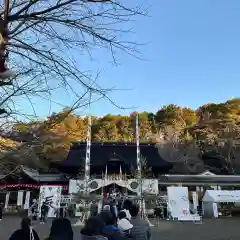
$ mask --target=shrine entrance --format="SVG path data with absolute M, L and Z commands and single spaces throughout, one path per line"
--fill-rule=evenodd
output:
M 136 194 L 136 193 L 130 190 L 126 187 L 122 186 L 117 185 L 119 184 L 112 183 L 110 184 L 102 187 L 96 190 L 91 192 L 91 194 L 104 195 L 109 194 L 107 195 L 113 194 L 113 196 L 122 197 L 120 196 L 127 195 L 131 195 L 135 196 Z
M 131 172 L 131 167 L 123 161 L 108 161 L 105 165 L 99 166 L 91 166 L 91 174 L 93 174 L 99 177 L 104 176 L 107 174 L 107 176 L 115 176 L 115 177 L 120 175 L 120 171 L 123 176 L 129 175 Z
M 130 166 L 123 161 L 124 160 L 114 159 L 114 158 L 110 160 L 106 163 L 105 168 L 105 173 L 107 172 L 108 175 L 119 175 L 121 173 L 123 175 L 129 174 L 131 169 L 130 170 Z

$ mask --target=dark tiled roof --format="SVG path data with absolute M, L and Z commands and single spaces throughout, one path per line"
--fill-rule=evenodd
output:
M 92 143 L 91 148 L 91 166 L 99 166 L 106 165 L 108 161 L 121 161 L 136 168 L 136 144 L 130 143 L 131 144 L 123 143 L 114 143 L 109 142 L 105 143 Z M 140 150 L 141 154 L 147 162 L 149 166 L 154 167 L 159 167 L 170 168 L 171 164 L 170 164 L 165 161 L 159 156 L 158 151 L 154 144 L 140 144 Z M 70 149 L 67 159 L 62 163 L 62 167 L 79 167 L 84 165 L 86 150 L 86 143 L 81 143 L 77 144 L 73 144 Z
M 205 165 L 210 166 L 211 166 L 218 168 L 222 168 L 223 166 L 223 164 L 224 160 L 220 157 L 222 156 L 217 155 L 217 153 L 213 151 L 204 153 L 202 157 L 202 159 Z
M 208 176 L 194 175 L 162 175 L 159 177 L 159 181 L 161 182 L 165 182 L 186 183 L 218 183 L 219 185 L 222 183 L 233 183 L 231 184 L 237 183 L 235 184 L 240 184 L 240 175 L 212 175 Z
M 64 179 L 62 174 L 54 173 L 50 173 L 42 174 L 37 171 L 37 170 L 23 166 L 21 168 L 22 172 L 31 178 L 33 180 L 37 182 L 58 182 L 66 180 Z

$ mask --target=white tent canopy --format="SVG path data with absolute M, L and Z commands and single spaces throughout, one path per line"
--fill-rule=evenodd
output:
M 203 200 L 205 202 L 213 202 L 217 203 L 222 202 L 240 202 L 240 191 L 238 190 L 229 191 L 225 190 L 207 190 L 204 195 Z

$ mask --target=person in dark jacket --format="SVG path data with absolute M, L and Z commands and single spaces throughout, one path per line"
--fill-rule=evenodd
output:
M 38 204 L 36 199 L 33 199 L 31 207 L 31 214 L 32 220 L 35 220 L 33 221 L 37 220 L 38 212 Z
M 110 204 L 111 209 L 111 213 L 112 213 L 115 219 L 117 219 L 118 215 L 117 204 L 115 199 L 113 199 L 111 205 Z
M 126 199 L 123 204 L 123 209 L 122 210 L 126 213 L 128 221 L 129 220 L 130 222 L 131 218 L 131 215 L 129 211 L 132 205 L 133 204 L 131 200 L 127 199 Z
M 75 213 L 75 205 L 74 204 L 70 204 L 68 207 L 68 216 L 71 218 L 73 218 Z
M 130 210 L 130 209 L 133 204 L 131 200 L 130 199 L 126 199 L 123 203 L 123 204 L 122 208 L 125 209 Z
M 102 219 L 100 217 L 94 216 L 95 217 L 90 217 L 86 222 L 85 226 L 84 227 L 81 231 L 81 239 L 84 240 L 108 240 L 107 238 L 103 236 L 102 232 L 104 227 L 104 223 Z
M 47 202 L 44 201 L 41 207 L 41 213 L 40 224 L 45 224 L 46 221 L 48 216 L 49 208 L 49 204 L 48 206 Z
M 71 224 L 71 223 L 68 219 L 64 218 L 59 218 L 61 219 L 57 219 L 53 220 L 52 225 L 50 230 L 50 234 L 48 239 L 46 240 L 73 240 L 73 230 Z
M 99 216 L 104 221 L 105 225 L 102 232 L 103 236 L 107 237 L 108 239 L 109 240 L 126 240 L 128 239 L 126 235 L 117 227 L 117 224 L 114 217 L 111 213 L 111 212 L 106 211 L 102 211 Z
M 131 230 L 131 235 L 133 240 L 150 240 L 151 236 L 151 232 L 149 224 L 146 220 L 140 218 L 139 215 L 139 206 L 137 205 L 132 205 L 130 209 L 131 218 L 131 222 L 133 226 Z
M 118 212 L 120 212 L 122 210 L 123 200 L 122 198 L 118 201 L 117 206 Z
M 90 216 L 97 216 L 98 214 L 98 203 L 97 205 L 96 201 L 93 201 L 90 207 Z
M 154 210 L 154 214 L 156 218 L 157 225 L 159 225 L 160 221 L 160 220 L 162 217 L 162 210 L 160 205 L 158 204 Z
M 19 229 L 14 232 L 13 233 L 9 239 L 10 240 L 40 240 L 38 235 L 36 231 L 31 227 L 31 220 L 28 218 L 23 218 L 21 222 L 21 229 Z
M 0 222 L 2 219 L 3 215 L 4 203 L 2 202 L 0 202 Z

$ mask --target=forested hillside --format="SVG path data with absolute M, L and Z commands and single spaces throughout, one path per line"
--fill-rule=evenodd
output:
M 229 171 L 234 172 L 238 167 L 238 144 L 240 129 L 240 98 L 236 98 L 220 104 L 207 104 L 202 106 L 195 110 L 189 108 L 172 105 L 165 106 L 155 113 L 145 112 L 139 113 L 140 131 L 140 137 L 141 141 L 157 142 L 159 146 L 159 152 L 163 157 L 169 161 L 183 163 L 196 168 L 199 162 L 196 160 L 202 154 L 213 152 L 219 159 L 223 159 L 225 168 Z M 46 121 L 42 122 L 19 123 L 15 125 L 12 131 L 7 137 L 13 140 L 8 140 L 11 145 L 6 147 L 6 138 L 2 138 L 4 154 L 15 148 L 13 142 L 20 142 L 34 150 L 37 157 L 41 163 L 45 164 L 49 161 L 60 161 L 66 158 L 70 146 L 73 141 L 86 141 L 87 118 L 72 114 L 67 109 L 59 113 L 53 114 Z M 113 115 L 109 114 L 103 117 L 92 117 L 92 141 L 116 141 L 135 142 L 135 113 L 129 116 Z M 25 158 L 20 154 L 19 159 Z M 186 171 L 192 170 L 188 168 Z

